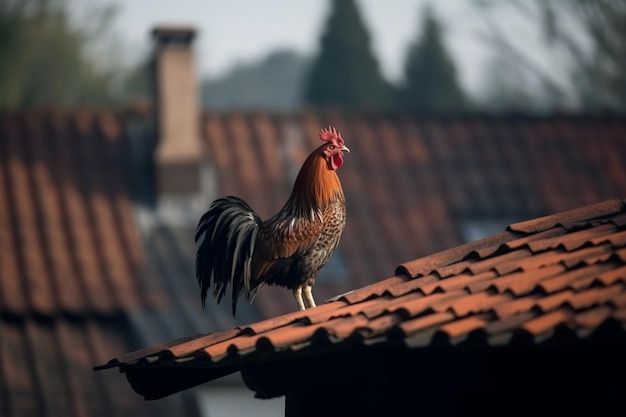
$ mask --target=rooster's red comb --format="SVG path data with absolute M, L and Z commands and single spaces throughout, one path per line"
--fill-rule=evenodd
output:
M 344 141 L 340 133 L 333 127 L 329 126 L 320 131 L 320 138 L 322 141 L 329 142 L 336 146 L 336 147 L 340 148 L 344 146 Z

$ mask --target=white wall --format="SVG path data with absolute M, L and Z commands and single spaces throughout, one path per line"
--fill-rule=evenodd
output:
M 254 392 L 248 389 L 239 378 L 239 382 L 223 384 L 209 383 L 198 390 L 197 398 L 200 411 L 203 417 L 231 417 L 244 416 L 267 417 L 284 416 L 285 411 L 284 407 L 286 398 L 282 397 L 268 400 L 254 398 Z

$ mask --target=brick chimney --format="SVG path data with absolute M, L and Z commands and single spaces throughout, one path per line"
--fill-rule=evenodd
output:
M 156 93 L 156 111 L 158 127 L 158 143 L 156 151 L 156 161 L 157 187 L 159 198 L 173 196 L 182 197 L 196 194 L 201 191 L 201 165 L 204 158 L 204 148 L 200 138 L 200 119 L 199 96 L 192 44 L 196 31 L 188 27 L 178 27 L 160 26 L 153 29 L 152 34 L 155 42 L 153 64 Z

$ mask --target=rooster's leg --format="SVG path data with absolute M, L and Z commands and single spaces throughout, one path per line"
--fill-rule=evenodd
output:
M 305 308 L 304 302 L 302 298 L 302 288 L 301 286 L 294 289 L 294 295 L 296 299 L 296 301 L 298 305 L 299 310 L 305 310 L 306 306 Z
M 313 297 L 312 292 L 312 287 L 311 285 L 307 285 L 303 287 L 304 293 L 304 295 L 309 305 L 309 307 L 316 307 L 316 304 Z

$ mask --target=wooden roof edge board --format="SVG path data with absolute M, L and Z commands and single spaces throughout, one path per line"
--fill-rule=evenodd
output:
M 445 266 L 458 262 L 466 258 L 470 254 L 489 247 L 498 247 L 503 244 L 521 237 L 520 234 L 514 231 L 505 231 L 492 236 L 465 244 L 424 257 L 401 264 L 396 268 L 395 275 L 407 275 L 413 278 L 424 275 L 426 275 L 439 268 Z
M 535 233 L 552 228 L 561 223 L 569 223 L 591 219 L 618 213 L 625 210 L 625 200 L 614 198 L 602 202 L 582 207 L 559 213 L 533 219 L 512 224 L 507 227 L 507 230 L 520 233 Z

